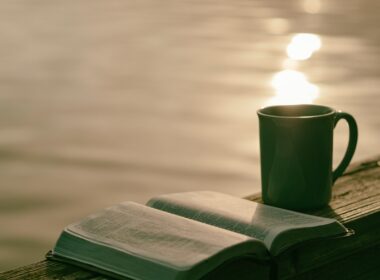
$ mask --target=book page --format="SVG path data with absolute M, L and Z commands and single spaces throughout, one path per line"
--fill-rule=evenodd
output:
M 243 235 L 239 234 L 174 215 L 132 202 L 125 202 L 88 217 L 80 222 L 69 226 L 66 230 L 72 233 L 127 253 L 145 259 L 181 270 L 187 269 L 203 261 L 212 259 L 212 257 L 226 250 L 226 259 L 236 255 L 256 252 L 258 255 L 267 254 L 264 245 Z M 235 251 L 227 252 L 232 247 L 236 247 Z
M 163 195 L 153 199 L 148 202 L 149 206 L 173 213 L 206 223 L 210 224 L 262 240 L 270 251 L 273 242 L 279 234 L 291 230 L 302 228 L 308 228 L 337 223 L 335 220 L 308 215 L 292 211 L 257 203 L 243 199 L 220 193 L 204 191 L 205 192 L 196 192 L 182 193 Z M 337 230 L 344 232 L 344 227 L 339 225 Z M 317 235 L 323 235 L 323 232 L 318 232 Z M 296 239 L 291 242 L 297 242 Z

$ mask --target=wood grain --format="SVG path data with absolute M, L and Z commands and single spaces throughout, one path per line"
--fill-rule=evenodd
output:
M 282 255 L 277 260 L 279 275 L 279 279 L 292 279 L 296 280 L 309 279 L 377 279 L 380 275 L 379 261 L 380 255 L 380 156 L 368 161 L 351 166 L 345 175 L 337 181 L 333 191 L 333 198 L 329 206 L 317 211 L 310 211 L 311 214 L 338 219 L 348 227 L 355 230 L 355 235 L 351 237 L 311 242 Z M 110 279 L 88 271 L 75 266 L 45 260 L 34 264 L 6 272 L 0 274 L 0 279 Z M 260 201 L 260 194 L 256 194 L 247 198 L 256 201 Z

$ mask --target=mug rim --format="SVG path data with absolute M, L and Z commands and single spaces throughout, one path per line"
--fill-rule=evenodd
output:
M 330 116 L 335 114 L 336 110 L 330 107 L 322 105 L 312 104 L 293 104 L 289 105 L 275 105 L 267 106 L 263 107 L 256 111 L 259 116 L 274 118 L 285 119 L 298 119 L 303 118 L 301 119 L 310 118 L 317 118 Z M 287 107 L 304 107 L 323 108 L 329 110 L 329 112 L 321 114 L 306 115 L 294 116 L 284 116 L 263 112 L 266 110 L 278 108 L 284 108 Z

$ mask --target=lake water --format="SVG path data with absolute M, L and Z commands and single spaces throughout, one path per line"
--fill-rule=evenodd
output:
M 352 113 L 358 121 L 360 136 L 355 162 L 379 154 L 380 102 L 380 5 L 378 1 L 360 0 L 347 1 L 339 0 L 261 1 L 256 0 L 128 1 L 21 1 L 3 0 L 0 10 L 0 245 L 0 271 L 40 260 L 53 245 L 63 227 L 89 213 L 124 200 L 143 202 L 156 194 L 180 191 L 210 189 L 243 196 L 260 190 L 257 109 L 268 104 L 285 103 L 312 103 L 323 104 Z M 335 134 L 335 162 L 339 161 L 347 143 L 347 126 L 339 124 Z

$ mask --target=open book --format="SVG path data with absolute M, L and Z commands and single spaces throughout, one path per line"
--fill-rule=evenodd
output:
M 101 211 L 65 228 L 51 253 L 51 257 L 91 268 L 113 276 L 130 279 L 177 279 L 216 279 L 209 276 L 218 271 L 227 279 L 223 268 L 232 271 L 247 271 L 247 280 L 254 275 L 252 261 L 267 261 L 296 245 L 309 240 L 329 237 L 344 236 L 349 231 L 336 220 L 312 216 L 257 203 L 221 193 L 204 191 L 163 195 L 150 200 L 146 206 L 131 202 L 125 202 Z

